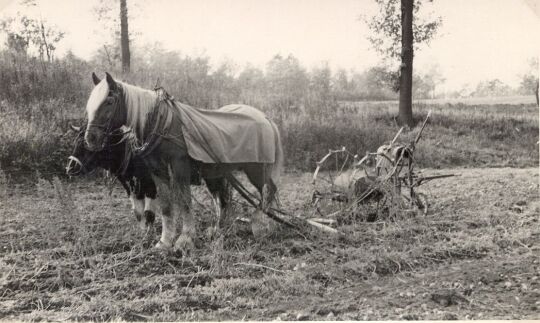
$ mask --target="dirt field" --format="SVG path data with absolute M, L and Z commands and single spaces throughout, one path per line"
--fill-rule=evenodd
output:
M 111 195 L 104 184 L 83 180 L 53 185 L 45 179 L 30 185 L 4 185 L 0 190 L 0 319 L 49 320 L 202 320 L 279 319 L 283 320 L 480 319 L 540 319 L 540 206 L 538 169 L 497 168 L 437 170 L 432 173 L 454 172 L 462 176 L 430 182 L 421 188 L 430 198 L 430 214 L 391 222 L 356 223 L 337 227 L 346 234 L 337 239 L 316 233 L 302 236 L 285 228 L 264 239 L 256 240 L 245 223 L 237 222 L 221 238 L 210 241 L 202 233 L 212 214 L 206 192 L 198 188 L 193 208 L 199 215 L 201 230 L 198 250 L 189 259 L 149 249 L 160 229 L 149 239 L 143 237 L 130 213 L 128 200 L 120 187 L 115 187 Z M 300 214 L 306 212 L 311 193 L 308 174 L 286 174 L 282 184 L 281 199 L 285 208 Z M 249 210 L 237 205 L 234 216 L 241 216 Z

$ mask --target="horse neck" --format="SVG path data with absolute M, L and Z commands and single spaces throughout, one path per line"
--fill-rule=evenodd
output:
M 153 91 L 147 90 L 128 84 L 122 83 L 124 100 L 124 104 L 126 111 L 126 120 L 125 125 L 131 128 L 139 139 L 140 139 L 143 132 L 146 121 L 150 113 L 157 103 L 157 94 Z

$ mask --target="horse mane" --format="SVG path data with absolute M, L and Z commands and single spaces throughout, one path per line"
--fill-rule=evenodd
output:
M 126 126 L 131 128 L 139 139 L 142 138 L 144 132 L 144 128 L 150 115 L 157 103 L 158 97 L 155 91 L 145 89 L 122 82 L 118 82 L 121 86 L 123 91 L 124 101 L 127 112 Z

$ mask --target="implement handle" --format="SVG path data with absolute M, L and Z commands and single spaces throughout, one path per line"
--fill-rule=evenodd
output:
M 415 146 L 417 144 L 421 137 L 421 135 L 425 127 L 430 116 L 432 111 L 430 110 L 425 120 L 424 121 L 419 133 L 418 134 L 414 142 Z

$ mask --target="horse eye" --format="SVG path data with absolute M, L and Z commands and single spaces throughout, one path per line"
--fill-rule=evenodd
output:
M 110 97 L 107 97 L 106 99 L 106 103 L 110 105 L 110 104 L 114 103 L 114 98 Z

